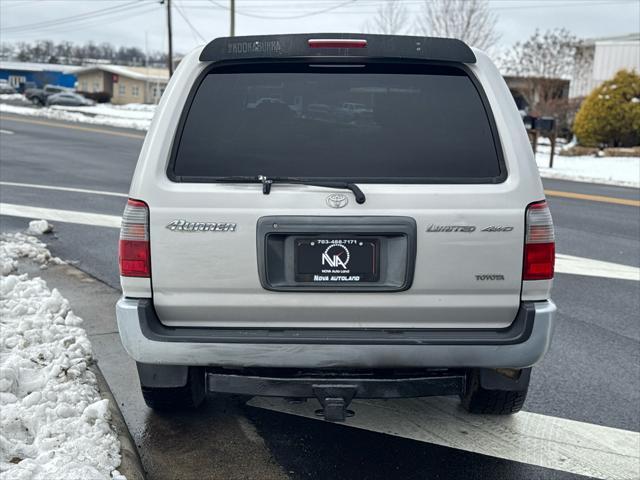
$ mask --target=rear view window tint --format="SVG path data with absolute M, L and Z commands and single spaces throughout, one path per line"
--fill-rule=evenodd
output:
M 443 67 L 368 65 L 345 67 L 282 64 L 276 67 L 255 66 L 244 69 L 214 71 L 204 77 L 194 96 L 186 117 L 173 162 L 173 175 L 184 181 L 236 176 L 289 176 L 320 179 L 336 179 L 369 182 L 492 182 L 501 176 L 501 167 L 487 111 L 473 82 L 462 69 Z

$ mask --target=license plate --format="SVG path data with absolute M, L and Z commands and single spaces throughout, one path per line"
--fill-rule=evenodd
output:
M 300 238 L 295 240 L 295 282 L 334 283 L 348 283 L 375 282 L 379 280 L 379 244 L 377 239 L 367 238 Z

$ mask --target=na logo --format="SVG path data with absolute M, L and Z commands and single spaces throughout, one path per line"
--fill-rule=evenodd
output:
M 350 253 L 347 247 L 341 244 L 332 244 L 326 249 L 322 255 L 322 264 L 323 266 L 327 265 L 332 268 L 339 268 L 346 269 L 350 259 Z

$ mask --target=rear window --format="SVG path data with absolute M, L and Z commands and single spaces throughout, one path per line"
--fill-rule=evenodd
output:
M 276 64 L 271 66 L 259 65 L 214 70 L 204 76 L 183 118 L 169 169 L 172 177 L 180 181 L 215 181 L 216 177 L 294 176 L 309 179 L 342 180 L 384 183 L 402 182 L 423 183 L 450 181 L 456 183 L 494 182 L 502 177 L 503 170 L 490 117 L 477 87 L 463 69 L 453 67 L 399 66 L 372 64 L 350 66 Z

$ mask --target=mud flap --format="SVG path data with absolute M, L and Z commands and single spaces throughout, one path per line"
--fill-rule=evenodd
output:
M 170 388 L 183 387 L 187 384 L 189 367 L 177 365 L 162 365 L 148 364 L 136 362 L 140 383 L 142 387 L 160 388 Z
M 532 368 L 526 368 L 524 369 L 478 369 L 478 379 L 480 387 L 487 390 L 512 391 L 523 391 L 527 390 L 529 384 Z

